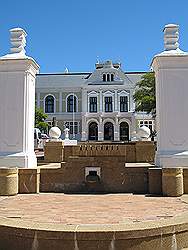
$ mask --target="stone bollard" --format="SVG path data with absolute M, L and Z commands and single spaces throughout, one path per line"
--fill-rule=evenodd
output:
M 188 168 L 184 168 L 183 173 L 183 177 L 184 189 L 184 193 L 187 194 L 188 194 Z
M 25 168 L 26 169 L 21 168 L 23 169 L 19 169 L 19 193 L 39 193 L 40 181 L 40 169 L 38 168 L 29 168 L 31 169 Z
M 149 176 L 149 192 L 150 194 L 159 195 L 162 193 L 162 169 L 160 168 L 149 168 L 148 172 Z
M 44 147 L 44 161 L 47 162 L 52 162 L 56 163 L 60 162 L 59 163 L 63 161 L 63 154 L 64 146 L 63 141 L 48 141 Z
M 181 168 L 163 168 L 162 171 L 162 187 L 163 195 L 166 196 L 173 196 L 175 197 L 183 195 L 184 192 L 183 187 L 183 169 Z
M 0 195 L 8 196 L 10 195 L 14 195 L 18 194 L 18 169 L 16 168 L 0 168 Z

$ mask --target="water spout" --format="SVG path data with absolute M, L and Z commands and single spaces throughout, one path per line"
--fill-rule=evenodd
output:
M 74 233 L 74 250 L 79 250 L 77 238 L 76 231 Z
M 114 231 L 112 239 L 109 246 L 109 250 L 115 250 L 115 233 Z
M 178 248 L 177 247 L 177 243 L 175 231 L 175 226 L 174 228 L 174 232 L 172 236 L 172 241 L 171 250 L 177 250 Z
M 39 249 L 38 248 L 38 244 L 39 246 L 37 236 L 37 231 L 35 231 L 33 243 L 32 241 L 32 248 L 30 249 L 35 250 Z
M 162 237 L 163 235 L 161 230 L 161 239 L 160 244 L 161 242 L 160 246 L 162 250 L 163 247 L 163 241 Z

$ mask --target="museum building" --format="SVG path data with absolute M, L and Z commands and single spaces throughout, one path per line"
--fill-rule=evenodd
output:
M 112 63 L 112 61 L 107 61 L 103 63 L 97 62 L 95 65 L 95 70 L 91 73 L 69 73 L 67 69 L 64 73 L 50 74 L 38 74 L 36 82 L 36 105 L 44 110 L 44 111 L 48 116 L 47 121 L 50 127 L 52 124 L 53 117 L 56 117 L 58 127 L 63 131 L 66 127 L 70 129 L 70 137 L 78 140 L 85 141 L 91 140 L 98 141 L 110 140 L 111 141 L 130 141 L 138 127 L 145 125 L 154 131 L 154 121 L 151 115 L 136 113 L 133 96 L 137 82 L 141 81 L 141 76 L 147 72 L 123 72 L 120 63 Z

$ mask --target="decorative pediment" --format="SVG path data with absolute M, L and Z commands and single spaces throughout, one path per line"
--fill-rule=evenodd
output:
M 129 96 L 130 94 L 130 93 L 124 90 L 121 91 L 117 94 L 120 96 Z
M 90 91 L 88 94 L 88 96 L 98 96 L 99 93 L 95 91 Z
M 113 92 L 108 90 L 109 91 L 104 92 L 103 95 L 106 96 L 113 96 L 115 94 Z

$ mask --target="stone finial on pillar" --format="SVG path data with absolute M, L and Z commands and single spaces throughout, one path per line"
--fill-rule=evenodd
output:
M 1 108 L 0 111 L 0 167 L 8 167 L 29 168 L 35 168 L 37 165 L 37 161 L 34 149 L 34 117 L 35 95 L 35 85 L 36 75 L 39 71 L 39 66 L 33 58 L 25 55 L 26 33 L 23 29 L 20 28 L 10 29 L 11 41 L 11 52 L 4 56 L 0 57 L 0 107 L 3 107 L 3 112 Z
M 179 42 L 178 44 L 179 36 L 179 25 L 175 24 L 169 24 L 167 25 L 166 25 L 163 31 L 164 31 L 164 47 L 165 51 L 174 50 L 179 49 Z
M 10 29 L 10 34 L 11 36 L 10 41 L 12 46 L 11 49 L 11 53 L 21 53 L 25 55 L 25 51 L 24 47 L 26 46 L 26 38 L 27 34 L 23 29 L 19 28 L 12 28 L 14 29 Z
M 180 50 L 178 42 L 179 35 L 178 32 L 178 25 L 173 24 L 169 24 L 165 26 L 164 33 L 165 49 L 166 50 L 159 54 L 155 55 L 152 61 L 152 67 L 155 73 L 156 83 L 156 119 L 157 141 L 156 164 L 157 166 L 170 169 L 183 167 L 188 169 L 188 135 L 187 131 L 188 115 L 185 107 L 188 107 L 188 100 L 186 96 L 188 89 L 187 78 L 188 80 L 188 53 Z M 178 128 L 177 125 L 177 120 L 178 122 Z

